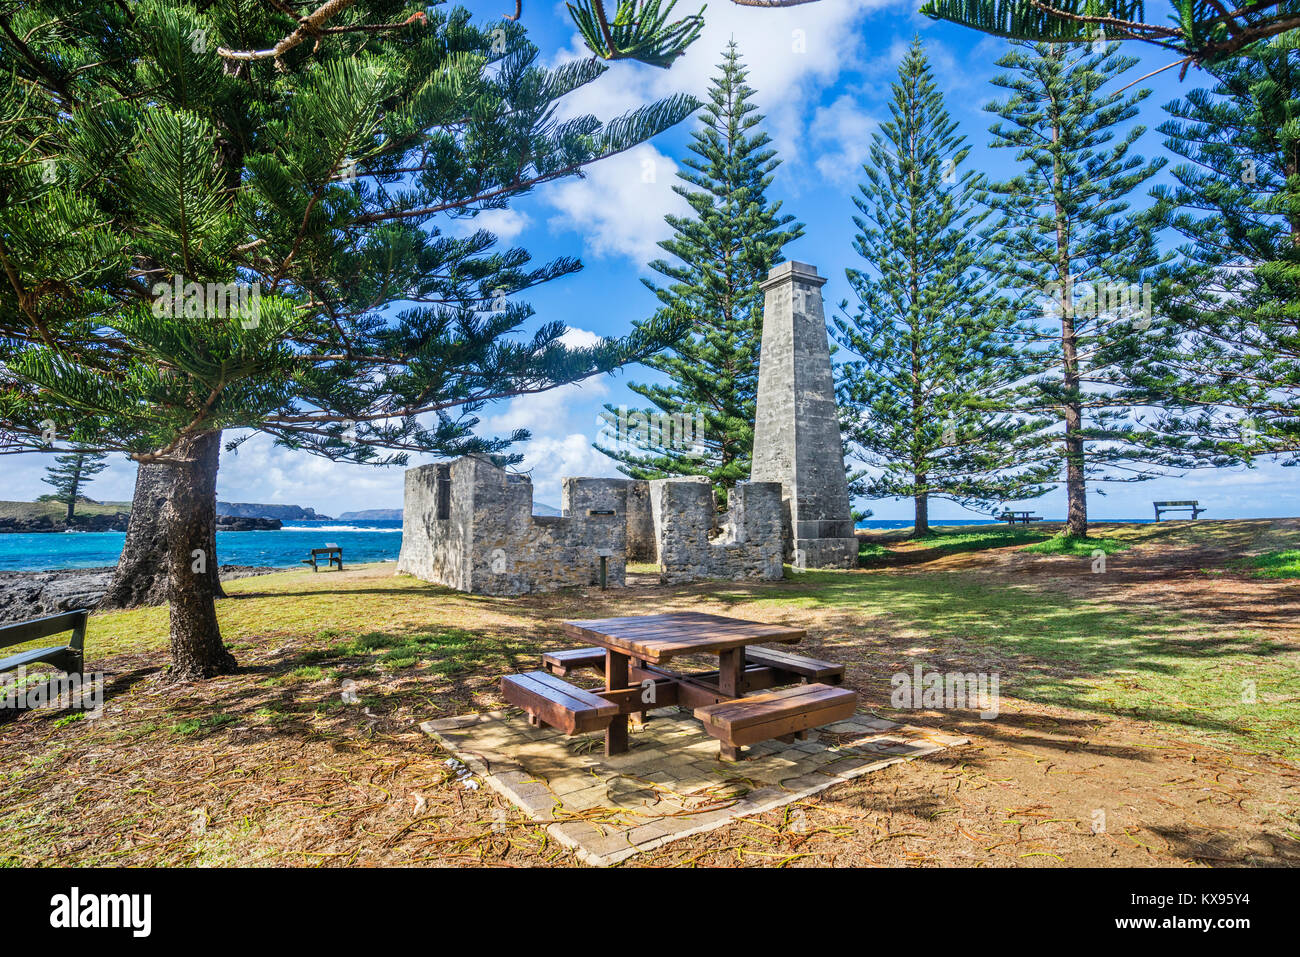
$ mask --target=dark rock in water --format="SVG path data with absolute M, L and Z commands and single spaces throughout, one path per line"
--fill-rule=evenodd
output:
M 0 533 L 18 533 L 83 531 L 88 532 L 125 531 L 129 520 L 129 512 L 119 512 L 111 514 L 76 515 L 71 525 L 61 518 L 56 519 L 49 515 L 42 515 L 31 518 L 0 517 Z
M 113 577 L 114 567 L 40 571 L 0 572 L 0 625 L 23 621 L 83 608 L 93 609 L 107 590 Z M 282 571 L 287 569 L 258 566 L 221 565 L 220 578 L 225 581 Z
M 240 518 L 262 518 L 299 521 L 324 521 L 331 520 L 329 516 L 318 514 L 312 508 L 292 505 L 235 503 L 219 502 L 215 505 L 218 517 L 229 516 Z
M 276 530 L 282 528 L 282 522 L 276 518 L 244 517 L 240 516 L 218 515 L 217 520 L 217 531 L 226 531 Z
M 403 510 L 399 508 L 378 508 L 355 511 L 342 512 L 336 520 L 368 520 L 401 521 L 403 517 Z

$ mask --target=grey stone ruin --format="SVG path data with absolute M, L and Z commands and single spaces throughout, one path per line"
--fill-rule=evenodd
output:
M 706 478 L 685 477 L 650 482 L 626 479 L 573 477 L 562 478 L 561 516 L 533 516 L 533 491 L 530 476 L 506 471 L 485 457 L 470 455 L 446 463 L 415 467 L 406 471 L 402 542 L 396 571 L 466 592 L 493 595 L 516 595 L 598 584 L 603 563 L 608 587 L 625 586 L 627 561 L 657 561 L 663 584 L 708 579 L 782 579 L 780 487 L 769 483 L 740 483 L 731 491 L 728 511 L 720 516 L 714 507 L 712 488 Z
M 603 566 L 607 586 L 625 585 L 627 561 L 657 562 L 662 584 L 709 579 L 782 579 L 784 558 L 799 568 L 854 568 L 859 549 L 851 517 L 820 287 L 825 282 L 811 265 L 789 261 L 774 268 L 762 287 L 766 292 L 751 480 L 732 488 L 724 514 L 715 509 L 712 486 L 704 476 L 653 480 L 566 477 L 562 481 L 562 516 L 533 516 L 533 488 L 529 476 L 504 470 L 483 456 L 466 456 L 448 463 L 420 466 L 407 471 L 399 571 L 470 593 L 514 595 L 599 583 Z
M 751 481 L 781 483 L 784 509 L 784 557 L 798 568 L 856 568 L 858 549 L 850 507 L 821 291 L 825 281 L 810 264 L 791 261 L 774 266 L 761 288 L 765 291 L 764 316 Z
M 481 455 L 467 455 L 447 463 L 415 467 L 406 471 L 402 539 L 397 571 L 466 592 L 494 595 L 515 595 L 599 583 L 603 558 L 607 584 L 623 586 L 630 526 L 644 539 L 650 518 L 645 495 L 636 498 L 641 510 L 628 514 L 628 480 L 565 477 L 562 489 L 563 516 L 533 516 L 533 488 L 528 475 L 508 472 Z M 639 541 L 632 551 L 645 546 Z

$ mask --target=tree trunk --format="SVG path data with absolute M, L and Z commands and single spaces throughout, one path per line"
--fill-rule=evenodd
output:
M 1065 394 L 1064 411 L 1065 433 L 1064 444 L 1066 464 L 1066 485 L 1068 504 L 1066 534 L 1075 537 L 1087 537 L 1088 523 L 1086 498 L 1084 441 L 1081 435 L 1082 423 L 1082 406 L 1079 389 L 1076 330 L 1068 309 L 1063 319 L 1064 373 L 1063 381 Z
M 1076 537 L 1086 537 L 1088 530 L 1085 477 L 1085 455 L 1082 434 L 1082 406 L 1078 368 L 1077 333 L 1071 309 L 1066 307 L 1063 311 L 1062 322 L 1064 409 L 1065 432 L 1064 445 L 1066 464 L 1066 486 L 1068 503 L 1066 535 Z
M 176 466 L 169 463 L 150 463 L 139 466 L 125 542 L 113 579 L 107 592 L 97 607 L 101 610 L 120 609 L 162 604 L 167 601 L 166 529 L 163 523 L 163 507 L 181 479 Z M 212 496 L 205 508 L 211 511 L 211 539 L 206 545 L 208 573 L 211 577 L 214 597 L 225 597 L 220 584 L 215 545 L 215 476 L 217 461 L 212 461 Z M 216 432 L 214 441 L 219 449 L 221 435 Z
M 1053 188 L 1057 250 L 1057 279 L 1061 286 L 1061 330 L 1063 387 L 1064 446 L 1066 462 L 1066 484 L 1068 504 L 1066 534 L 1075 537 L 1086 537 L 1088 529 L 1086 500 L 1084 444 L 1082 433 L 1082 403 L 1077 331 L 1073 305 L 1073 279 L 1071 267 L 1071 251 L 1068 244 L 1069 222 L 1062 198 L 1065 191 L 1059 157 L 1053 160 Z M 1053 145 L 1060 141 L 1060 116 L 1054 115 L 1052 133 Z M 1052 55 L 1058 59 L 1064 54 L 1055 48 Z M 1053 98 L 1053 109 L 1058 106 Z
M 220 433 L 210 433 L 184 442 L 176 449 L 175 481 L 160 512 L 165 540 L 172 662 L 168 677 L 173 682 L 195 681 L 233 672 L 237 666 L 235 659 L 223 645 L 216 616 L 214 584 L 215 556 L 210 547 L 215 535 L 215 484 L 220 448 Z
M 74 464 L 76 470 L 73 475 L 67 505 L 66 518 L 66 522 L 70 527 L 74 521 L 75 508 L 75 504 L 80 482 L 80 472 L 85 459 L 79 455 Z
M 922 490 L 914 496 L 915 515 L 913 537 L 920 537 L 929 533 L 928 516 L 928 494 Z M 924 484 L 924 477 L 917 477 L 918 484 Z
M 1084 472 L 1084 454 L 1083 443 L 1077 434 L 1080 417 L 1076 408 L 1067 408 L 1067 436 L 1065 444 L 1067 461 L 1067 485 L 1068 508 L 1066 535 L 1083 538 L 1088 535 L 1088 521 Z

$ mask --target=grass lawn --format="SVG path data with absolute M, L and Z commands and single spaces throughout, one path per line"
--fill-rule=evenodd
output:
M 1300 549 L 1288 549 L 1263 554 L 1246 560 L 1244 564 L 1254 569 L 1256 577 L 1291 578 L 1300 578 Z
M 0 501 L 0 518 L 7 518 L 28 520 L 45 516 L 61 521 L 66 515 L 66 504 L 54 501 L 34 502 Z M 114 515 L 120 512 L 130 512 L 131 502 L 113 502 L 93 503 L 78 501 L 74 513 L 79 516 L 102 515 Z
M 1131 543 L 1109 538 L 1082 537 L 1059 534 L 1052 537 L 1025 547 L 1023 551 L 1040 554 L 1070 555 L 1080 557 L 1093 557 L 1099 551 L 1107 555 L 1129 548 Z
M 973 743 L 931 761 L 896 766 L 833 789 L 803 805 L 826 826 L 812 835 L 788 834 L 778 810 L 631 860 L 637 864 L 761 865 L 797 844 L 801 863 L 1084 865 L 1300 862 L 1300 600 L 1293 582 L 1258 578 L 1236 562 L 1300 545 L 1300 523 L 1203 522 L 1098 527 L 1094 534 L 1117 545 L 1103 575 L 1091 572 L 1091 548 L 1039 553 L 1033 543 L 1053 541 L 1049 530 L 996 527 L 939 531 L 923 540 L 879 543 L 888 552 L 925 549 L 927 560 L 892 568 L 791 573 L 783 583 L 715 582 L 663 587 L 645 577 L 620 590 L 579 589 L 513 599 L 463 595 L 371 565 L 320 575 L 295 571 L 229 582 L 218 612 L 226 640 L 241 663 L 241 673 L 180 690 L 157 684 L 166 649 L 166 608 L 95 615 L 86 646 L 91 665 L 109 673 L 109 709 L 97 722 L 37 711 L 0 725 L 0 778 L 8 798 L 0 814 L 0 862 L 112 864 L 572 863 L 514 809 L 506 836 L 490 827 L 498 797 L 460 788 L 418 721 L 501 706 L 499 676 L 534 666 L 540 650 L 566 646 L 558 623 L 565 618 L 695 609 L 807 627 L 806 653 L 847 663 L 846 679 L 871 714 L 965 734 Z M 1001 716 L 988 722 L 967 711 L 899 712 L 890 707 L 890 678 L 919 664 L 928 670 L 996 673 L 1000 678 Z M 1109 809 L 1112 830 L 1099 837 L 1089 821 L 1097 808 Z M 743 777 L 743 764 L 719 772 Z

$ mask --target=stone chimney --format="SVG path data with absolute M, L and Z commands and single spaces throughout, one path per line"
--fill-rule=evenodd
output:
M 851 516 L 821 291 L 825 281 L 811 264 L 789 261 L 776 265 L 762 284 L 765 298 L 751 481 L 778 482 L 782 485 L 785 558 L 799 568 L 857 568 L 858 545 Z

